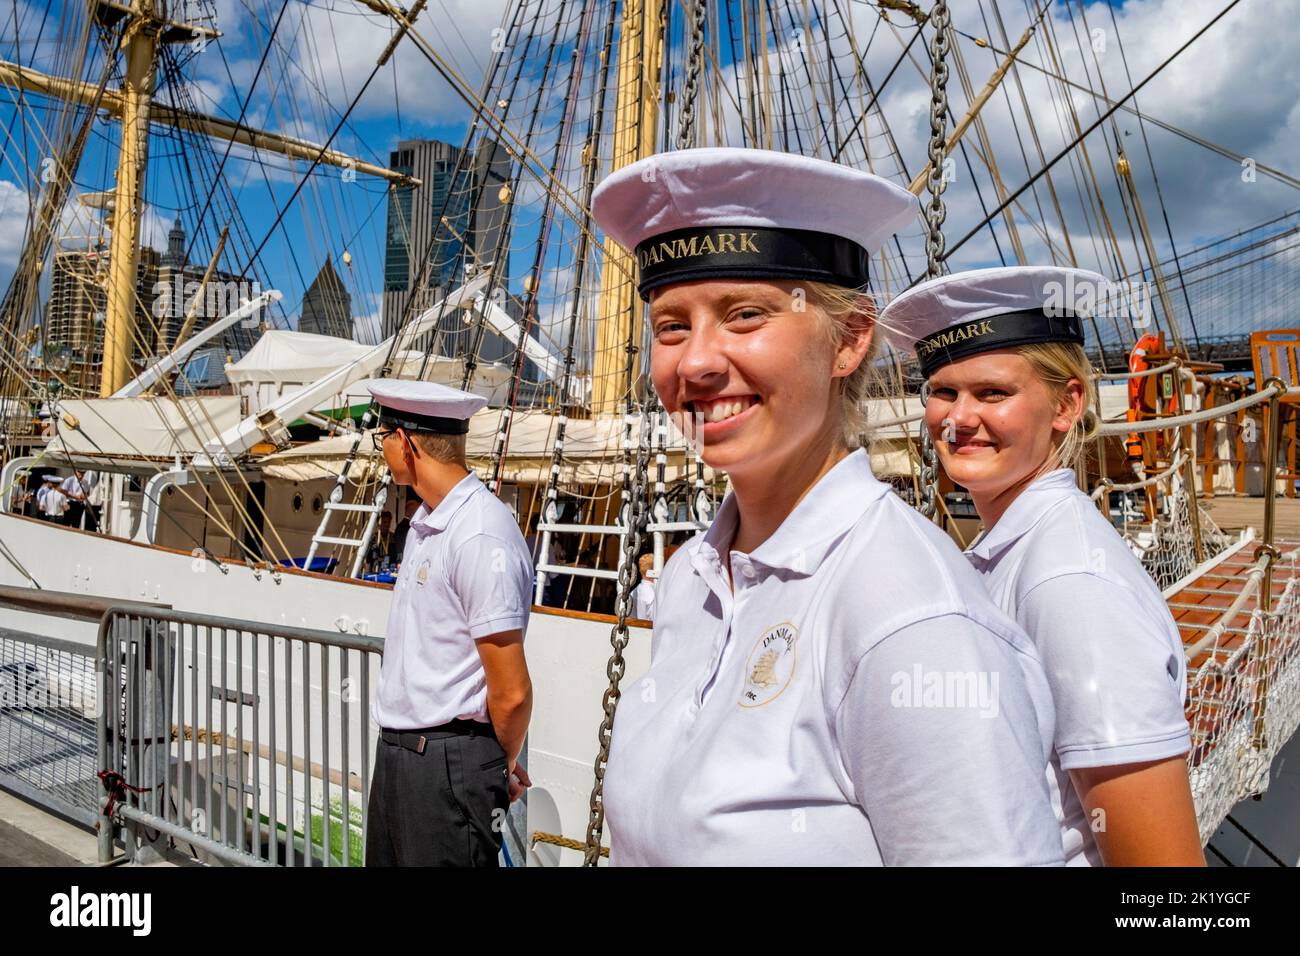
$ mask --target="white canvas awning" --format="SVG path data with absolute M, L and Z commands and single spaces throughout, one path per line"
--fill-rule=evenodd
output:
M 619 476 L 624 425 L 622 416 L 604 416 L 593 419 L 569 419 L 566 429 L 564 453 L 566 482 L 607 482 Z M 513 415 L 506 455 L 506 480 L 543 481 L 549 468 L 559 418 L 545 411 L 523 411 Z M 341 436 L 297 446 L 265 457 L 258 462 L 268 476 L 300 480 L 337 475 L 350 450 L 353 437 Z M 467 458 L 475 465 L 489 463 L 502 421 L 502 409 L 485 407 L 471 419 L 467 442 Z M 670 462 L 667 480 L 674 480 L 682 466 L 684 447 L 680 439 L 670 432 L 669 445 L 674 461 Z M 379 463 L 377 455 L 364 468 L 352 472 L 360 478 L 371 473 Z M 367 435 L 360 448 L 368 454 L 373 445 Z
M 106 456 L 125 458 L 173 459 L 177 454 L 187 458 L 202 448 L 204 442 L 240 421 L 240 399 L 236 396 L 196 396 L 183 398 L 113 398 L 62 401 L 59 405 L 60 418 L 57 437 L 50 441 L 46 451 L 51 455 Z
M 249 387 L 259 396 L 278 397 L 281 393 L 314 382 L 347 365 L 366 357 L 376 347 L 333 336 L 282 330 L 268 330 L 240 360 L 225 366 L 226 378 L 236 385 Z M 395 356 L 393 377 L 427 380 L 459 388 L 464 378 L 464 360 L 438 356 L 426 356 L 421 352 L 406 350 Z M 476 367 L 472 390 L 496 403 L 504 401 L 512 370 L 504 365 L 484 363 Z M 331 407 L 368 403 L 371 398 L 363 386 L 349 386 Z
M 604 416 L 594 419 L 569 419 L 566 429 L 561 485 L 610 483 L 621 480 L 623 417 Z M 502 479 L 524 483 L 545 482 L 548 475 L 558 419 L 548 412 L 530 411 L 514 415 Z M 257 464 L 267 476 L 298 481 L 337 477 L 354 440 L 349 436 L 340 436 L 293 447 L 262 458 Z M 483 409 L 473 417 L 467 440 L 467 457 L 472 465 L 482 468 L 488 466 L 501 422 L 501 409 Z M 872 448 L 873 469 L 880 478 L 910 474 L 911 466 L 905 444 L 899 441 L 877 441 Z M 669 432 L 669 458 L 664 476 L 669 482 L 694 475 L 694 461 L 674 431 Z M 367 434 L 360 445 L 363 454 L 351 473 L 358 481 L 372 476 L 382 464 Z M 713 469 L 705 468 L 706 481 L 713 480 Z

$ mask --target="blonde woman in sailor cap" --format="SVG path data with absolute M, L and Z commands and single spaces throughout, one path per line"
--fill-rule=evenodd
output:
M 966 553 L 999 605 L 1022 625 L 1039 649 L 1057 706 L 1050 783 L 1068 865 L 1204 865 L 1185 760 L 1191 742 L 1184 712 L 1186 672 L 1182 640 L 1159 590 L 1111 525 L 1077 486 L 1074 466 L 1095 424 L 1095 395 L 1080 322 L 1113 287 L 1098 273 L 1054 267 L 1007 267 L 953 274 L 924 282 L 896 298 L 880 320 L 900 347 L 914 348 L 930 389 L 925 418 L 944 471 L 971 494 L 985 529 Z
M 869 255 L 918 212 L 911 194 L 874 176 L 823 161 L 761 150 L 699 148 L 649 157 L 612 174 L 593 194 L 593 215 L 609 236 L 638 255 L 640 296 L 649 303 L 654 384 L 668 413 L 702 423 L 697 435 L 705 462 L 728 473 L 733 486 L 711 527 L 667 562 L 657 587 L 651 669 L 619 701 L 604 792 L 613 864 L 1059 864 L 1063 856 L 1045 782 L 1053 709 L 1043 672 L 1028 638 L 991 601 L 956 547 L 872 475 L 868 453 L 851 447 L 862 428 L 858 411 L 873 342 L 874 309 L 864 292 Z

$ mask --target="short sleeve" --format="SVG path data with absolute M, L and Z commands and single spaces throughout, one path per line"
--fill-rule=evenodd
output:
M 449 570 L 450 585 L 462 605 L 471 638 L 476 640 L 505 631 L 525 629 L 531 607 L 532 585 L 532 568 L 522 548 L 512 547 L 508 542 L 489 534 L 480 533 L 457 545 Z
M 1047 783 L 1051 712 L 1045 681 L 1035 661 L 986 628 L 962 616 L 950 614 L 910 624 L 872 647 L 859 661 L 834 721 L 841 754 L 859 804 L 866 811 L 885 865 L 1055 865 L 1063 862 L 1060 828 L 1050 802 Z
M 1183 706 L 1185 667 L 1181 647 L 1173 644 L 1173 621 L 1160 618 L 1126 586 L 1091 573 L 1080 572 L 1054 577 L 1035 586 L 1020 601 L 1018 619 L 1038 648 L 1056 703 L 1056 748 L 1061 767 L 1066 770 L 1165 759 L 1190 750 L 1190 733 Z

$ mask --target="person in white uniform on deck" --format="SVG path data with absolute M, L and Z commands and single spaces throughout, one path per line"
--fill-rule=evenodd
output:
M 1113 287 L 1098 273 L 1056 267 L 1004 267 L 948 275 L 919 284 L 890 303 L 880 318 L 900 348 L 914 349 L 929 386 L 925 419 L 947 477 L 970 492 L 985 528 L 966 553 L 998 604 L 1018 621 L 1038 646 L 1057 705 L 1050 783 L 1068 865 L 1204 865 L 1185 759 L 1191 743 L 1184 708 L 1186 665 L 1180 634 L 1156 585 L 1091 499 L 1078 488 L 1073 468 L 1096 424 L 1091 368 L 1083 348 L 1083 321 Z
M 391 605 L 380 676 L 372 714 L 380 729 L 369 801 L 366 840 L 366 866 L 496 866 L 506 809 L 531 782 L 518 761 L 531 715 L 532 691 L 523 646 L 532 597 L 532 562 L 510 508 L 490 492 L 465 465 L 465 440 L 470 416 L 487 402 L 481 397 L 434 383 L 379 379 L 368 386 L 380 407 L 375 439 L 396 484 L 409 486 L 422 503 L 412 517 Z
M 40 498 L 40 508 L 45 520 L 58 523 L 64 523 L 69 500 L 62 490 L 62 478 L 57 475 L 46 475 L 45 480 L 45 493 Z
M 1053 727 L 1050 694 L 1033 646 L 1019 628 L 996 608 L 951 541 L 872 475 L 869 456 L 855 445 L 874 332 L 874 309 L 865 291 L 868 259 L 894 231 L 917 218 L 915 197 L 880 178 L 824 161 L 759 149 L 686 149 L 637 161 L 606 178 L 593 195 L 593 216 L 609 237 L 635 253 L 653 341 L 651 372 L 662 404 L 698 441 L 705 463 L 728 474 L 733 485 L 710 528 L 667 561 L 656 590 L 651 666 L 619 699 L 603 793 L 614 865 L 1059 864 L 1063 857 L 1045 779 Z

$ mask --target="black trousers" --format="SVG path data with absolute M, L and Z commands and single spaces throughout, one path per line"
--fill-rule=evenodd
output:
M 509 806 L 507 758 L 490 724 L 457 720 L 439 728 L 400 731 L 404 735 L 422 735 L 426 739 L 422 754 L 397 743 L 386 742 L 382 732 L 378 741 L 368 807 L 365 866 L 496 866 Z

